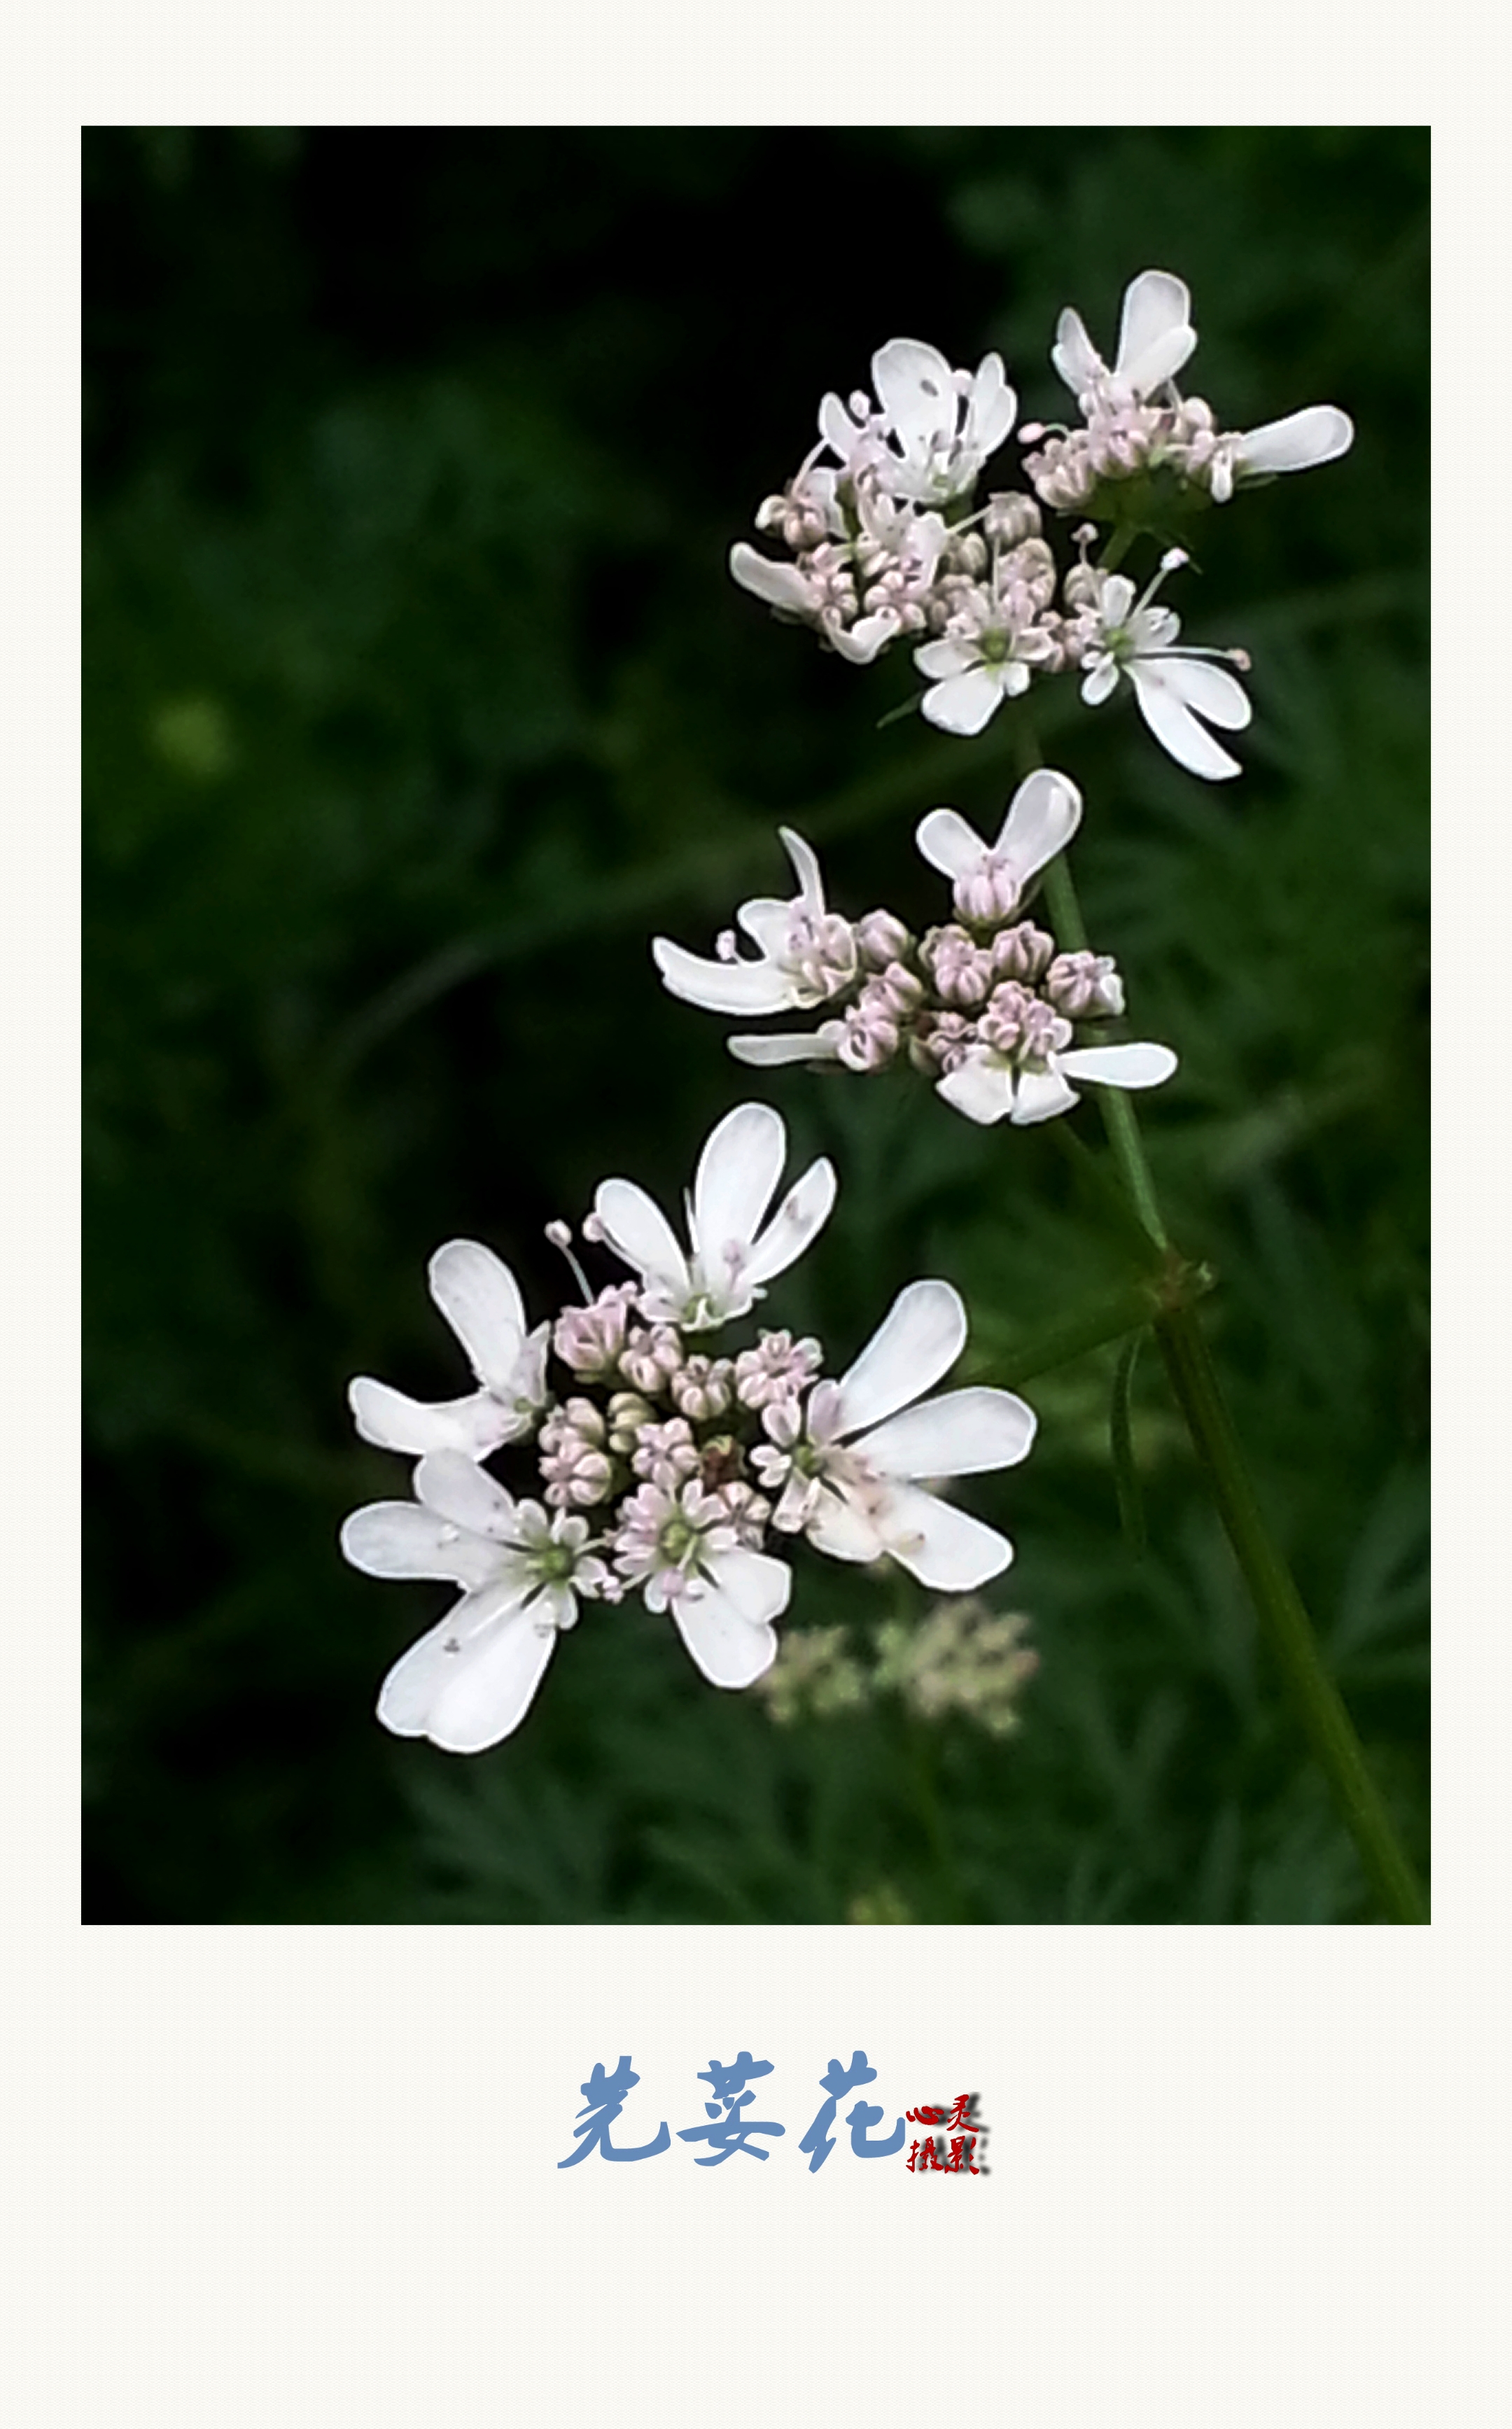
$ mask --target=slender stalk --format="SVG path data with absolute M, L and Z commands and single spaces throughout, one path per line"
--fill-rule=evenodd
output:
M 1134 1110 L 1124 1090 L 1099 1086 L 1096 1093 L 1112 1151 L 1140 1222 L 1154 1244 L 1163 1251 L 1170 1247 Z M 1044 892 L 1057 939 L 1074 950 L 1088 950 L 1087 934 L 1066 857 L 1062 851 L 1044 872 Z
M 1243 1577 L 1314 1752 L 1383 1906 L 1393 1922 L 1422 1925 L 1428 1918 L 1422 1892 L 1371 1775 L 1348 1711 L 1323 1664 L 1309 1618 L 1283 1557 L 1266 1527 L 1197 1317 L 1188 1307 L 1161 1318 L 1155 1330 L 1170 1379 Z
M 1304 1729 L 1381 1904 L 1392 1922 L 1420 1925 L 1428 1919 L 1422 1893 L 1370 1773 L 1357 1733 L 1322 1660 L 1312 1625 L 1286 1562 L 1264 1519 L 1190 1295 L 1172 1292 L 1154 1327 L 1173 1388 L 1248 1591 Z M 1114 1160 L 1146 1235 L 1165 1253 L 1171 1276 L 1190 1270 L 1169 1243 L 1136 1114 L 1125 1092 L 1100 1087 L 1097 1093 Z M 1064 853 L 1045 871 L 1044 894 L 1058 936 L 1074 950 L 1086 950 L 1086 931 Z

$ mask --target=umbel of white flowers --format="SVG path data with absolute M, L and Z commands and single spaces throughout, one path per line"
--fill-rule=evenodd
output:
M 773 1109 L 750 1102 L 726 1115 L 704 1145 L 689 1201 L 686 1248 L 646 1192 L 626 1180 L 603 1181 L 583 1234 L 612 1251 L 635 1278 L 590 1293 L 561 1224 L 550 1228 L 578 1274 L 584 1297 L 531 1331 L 510 1270 L 479 1242 L 452 1241 L 431 1261 L 431 1293 L 468 1353 L 478 1387 L 459 1400 L 425 1405 L 364 1377 L 351 1385 L 351 1404 L 363 1439 L 418 1458 L 411 1499 L 370 1504 L 346 1520 L 341 1547 L 353 1564 L 375 1576 L 446 1579 L 461 1590 L 452 1607 L 387 1673 L 377 1709 L 386 1727 L 458 1753 L 479 1752 L 507 1737 L 524 1717 L 561 1632 L 575 1626 L 582 1602 L 614 1605 L 637 1593 L 649 1611 L 669 1616 L 702 1676 L 719 1688 L 748 1688 L 771 1666 L 793 1580 L 784 1540 L 797 1535 L 842 1561 L 895 1560 L 930 1589 L 967 1592 L 1003 1571 L 1013 1556 L 1009 1540 L 921 1483 L 1012 1465 L 1028 1452 L 1036 1421 L 1016 1395 L 979 1387 L 928 1397 L 961 1352 L 967 1325 L 960 1296 L 942 1280 L 912 1283 L 839 1382 L 824 1379 L 820 1343 L 768 1330 L 718 1356 L 702 1345 L 744 1317 L 819 1232 L 834 1203 L 835 1176 L 822 1158 L 770 1210 L 787 1156 L 784 1124 Z M 501 1447 L 533 1456 L 539 1497 L 519 1499 L 481 1462 Z
M 1313 406 L 1249 432 L 1221 432 L 1205 400 L 1182 397 L 1174 382 L 1197 344 L 1186 285 L 1167 272 L 1148 271 L 1128 285 L 1114 365 L 1102 361 L 1076 311 L 1063 311 L 1050 357 L 1084 416 L 1078 426 L 1026 423 L 1017 436 L 1035 443 L 1023 467 L 1034 493 L 1007 489 L 973 505 L 978 476 L 1012 431 L 1018 402 L 995 353 L 969 374 L 917 339 L 893 339 L 872 357 L 875 395 L 825 396 L 818 414 L 819 440 L 785 488 L 761 504 L 756 528 L 788 549 L 784 559 L 738 541 L 729 559 L 734 579 L 786 620 L 810 624 L 824 644 L 855 664 L 867 664 L 899 637 L 913 642 L 925 717 L 945 731 L 973 735 L 1034 681 L 1078 669 L 1090 705 L 1109 696 L 1125 674 L 1153 734 L 1192 773 L 1217 779 L 1239 771 L 1201 721 L 1237 731 L 1249 722 L 1250 705 L 1236 680 L 1212 661 L 1224 655 L 1243 669 L 1243 653 L 1195 650 L 1180 641 L 1178 618 L 1109 568 L 1076 564 L 1062 573 L 1044 535 L 1042 506 L 1127 531 L 1154 528 L 1276 475 L 1333 460 L 1353 443 L 1350 419 L 1333 405 Z M 1184 551 L 1168 551 L 1160 575 L 1189 562 Z
M 1081 817 L 1081 796 L 1068 776 L 1042 768 L 1026 779 L 1011 801 L 995 841 L 989 847 L 955 808 L 936 808 L 920 822 L 916 841 L 925 859 L 953 882 L 953 919 L 917 939 L 887 910 L 875 910 L 854 923 L 829 910 L 813 849 L 790 830 L 780 830 L 799 884 L 797 899 L 747 901 L 734 916 L 757 955 L 740 957 L 732 931 L 720 939 L 719 958 L 705 961 L 666 938 L 654 939 L 651 950 L 668 991 L 703 1009 L 748 1016 L 828 1007 L 831 1016 L 813 1031 L 730 1038 L 731 1052 L 751 1065 L 814 1064 L 874 1074 L 901 1060 L 930 1078 L 945 1102 L 978 1123 L 1038 1124 L 1077 1103 L 1077 1081 L 1139 1090 L 1160 1083 L 1176 1070 L 1176 1056 L 1161 1044 L 1107 1042 L 1101 1025 L 1125 1011 L 1124 985 L 1111 958 L 1083 950 L 1060 952 L 1052 934 L 1023 916 L 1036 878 L 1074 835 Z

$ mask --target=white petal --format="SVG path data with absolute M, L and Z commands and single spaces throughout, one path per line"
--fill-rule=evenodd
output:
M 969 1054 L 958 1066 L 936 1082 L 936 1093 L 950 1106 L 979 1124 L 988 1126 L 1011 1115 L 1014 1093 L 1014 1073 L 1009 1065 L 989 1061 L 984 1054 Z
M 979 665 L 935 686 L 925 693 L 920 704 L 925 719 L 942 730 L 968 737 L 982 732 L 1004 698 L 998 669 Z
M 415 1455 L 445 1448 L 455 1449 L 475 1460 L 483 1459 L 527 1429 L 486 1390 L 442 1404 L 423 1404 L 371 1378 L 358 1378 L 349 1387 L 349 1400 L 360 1438 L 379 1447 Z
M 1283 472 L 1309 468 L 1339 457 L 1353 445 L 1354 428 L 1351 419 L 1337 406 L 1314 405 L 1242 435 L 1235 458 L 1238 470 L 1249 472 Z
M 870 664 L 900 630 L 900 618 L 890 608 L 861 619 L 847 628 L 830 622 L 824 625 L 826 636 L 836 652 L 853 665 Z
M 764 956 L 775 961 L 781 958 L 793 912 L 793 901 L 772 898 L 754 898 L 740 905 L 735 912 L 735 924 L 754 942 Z
M 1227 753 L 1192 714 L 1175 685 L 1155 662 L 1131 662 L 1129 669 L 1140 708 L 1149 728 L 1168 752 L 1193 774 L 1214 781 L 1241 774 L 1240 764 Z
M 1129 577 L 1121 573 L 1112 573 L 1102 583 L 1098 596 L 1099 614 L 1105 628 L 1121 626 L 1127 619 L 1136 596 L 1135 585 Z
M 637 1184 L 614 1178 L 600 1184 L 595 1196 L 595 1212 L 602 1227 L 607 1244 L 625 1263 L 662 1285 L 676 1298 L 687 1294 L 690 1279 L 687 1263 L 663 1213 Z
M 1032 1126 L 1069 1111 L 1078 1100 L 1076 1093 L 1060 1074 L 1060 1057 L 1056 1057 L 1056 1067 L 1043 1072 L 1023 1071 L 1019 1074 L 1011 1121 L 1016 1127 Z
M 709 1580 L 699 1579 L 672 1604 L 672 1613 L 688 1652 L 708 1681 L 728 1690 L 746 1688 L 771 1667 L 778 1649 L 778 1638 L 768 1623 L 786 1608 L 791 1591 L 791 1571 L 785 1562 L 749 1549 L 738 1548 L 711 1558 Z
M 1171 1078 L 1177 1067 L 1177 1055 L 1162 1045 L 1142 1042 L 1074 1049 L 1057 1056 L 1058 1066 L 1078 1080 L 1127 1089 L 1140 1089 L 1159 1085 Z
M 652 940 L 651 954 L 667 990 L 682 1000 L 717 1013 L 756 1016 L 798 1007 L 793 981 L 770 960 L 723 962 L 696 956 L 671 940 L 659 937 Z
M 850 1562 L 867 1563 L 882 1558 L 886 1547 L 875 1524 L 863 1508 L 846 1495 L 826 1488 L 821 1491 L 802 1530 L 814 1547 L 827 1556 Z
M 1007 383 L 1002 359 L 994 351 L 984 357 L 974 378 L 969 395 L 965 435 L 970 445 L 982 456 L 992 454 L 1010 436 L 1016 414 L 1018 398 Z
M 1019 786 L 1010 805 L 994 851 L 1004 857 L 1022 884 L 1045 866 L 1065 847 L 1081 820 L 1082 805 L 1078 789 L 1069 778 L 1046 768 L 1033 770 Z
M 1195 332 L 1190 327 L 1191 294 L 1183 282 L 1170 273 L 1153 271 L 1139 274 L 1126 288 L 1124 299 L 1115 373 L 1142 395 L 1175 374 L 1188 359 L 1196 343 Z
M 474 1653 L 480 1637 L 500 1624 L 503 1614 L 518 1606 L 518 1596 L 491 1588 L 462 1597 L 446 1616 L 403 1654 L 386 1676 L 377 1703 L 377 1718 L 395 1734 L 411 1737 L 426 1735 L 431 1714 L 438 1696 Z
M 1036 1420 L 1033 1412 L 1014 1394 L 988 1387 L 970 1387 L 932 1398 L 895 1415 L 850 1446 L 883 1475 L 901 1479 L 961 1476 L 990 1471 L 1018 1463 L 1027 1454 L 1034 1438 Z
M 730 570 L 739 585 L 769 605 L 798 616 L 812 616 L 815 611 L 815 599 L 811 582 L 795 565 L 767 558 L 745 541 L 735 543 L 730 554 Z
M 1081 697 L 1084 702 L 1091 705 L 1099 704 L 1109 697 L 1116 687 L 1119 672 L 1117 661 L 1109 655 L 1104 655 L 1086 675 L 1081 686 Z
M 960 1295 L 945 1281 L 922 1279 L 901 1291 L 884 1321 L 840 1382 L 834 1431 L 845 1436 L 878 1423 L 932 1389 L 959 1355 L 968 1332 L 965 1313 Z
M 1252 707 L 1248 698 L 1235 675 L 1223 666 L 1204 657 L 1173 657 L 1162 669 L 1171 684 L 1189 707 L 1208 721 L 1228 730 L 1242 730 L 1251 722 Z
M 874 355 L 872 364 L 874 388 L 892 427 L 912 455 L 925 453 L 938 438 L 953 436 L 957 420 L 957 400 L 951 368 L 937 349 L 920 341 L 900 339 L 890 341 Z
M 933 681 L 943 680 L 966 671 L 979 663 L 979 653 L 954 637 L 943 637 L 919 646 L 913 653 L 913 664 L 917 671 Z
M 351 1514 L 342 1527 L 340 1540 L 343 1555 L 353 1566 L 373 1577 L 403 1578 L 445 1578 L 473 1589 L 497 1576 L 498 1559 L 489 1546 L 414 1502 L 371 1504 Z
M 975 869 L 986 855 L 988 847 L 958 810 L 942 805 L 925 816 L 917 828 L 915 840 L 921 855 L 936 869 L 954 880 Z
M 516 1501 L 493 1476 L 456 1451 L 441 1450 L 422 1456 L 416 1472 L 415 1490 L 426 1509 L 441 1518 L 496 1543 L 510 1543 L 515 1533 Z
M 430 1259 L 429 1281 L 432 1297 L 463 1345 L 479 1380 L 503 1392 L 509 1389 L 524 1335 L 525 1316 L 520 1293 L 509 1269 L 489 1248 L 476 1242 L 459 1240 L 446 1244 Z
M 836 1059 L 836 1036 L 820 1032 L 810 1034 L 731 1036 L 726 1041 L 730 1051 L 737 1059 L 750 1066 L 767 1068 L 800 1063 L 820 1063 Z M 827 1024 L 827 1028 L 837 1032 L 840 1024 Z
M 818 426 L 823 437 L 844 465 L 848 463 L 853 448 L 862 435 L 862 427 L 852 417 L 838 395 L 830 391 L 822 399 L 818 418 Z
M 786 851 L 798 883 L 799 897 L 806 911 L 817 918 L 825 914 L 826 904 L 819 862 L 812 847 L 792 829 L 779 828 L 779 836 Z
M 731 1264 L 726 1249 L 733 1248 L 742 1264 L 777 1188 L 786 1153 L 785 1125 L 773 1108 L 750 1102 L 735 1108 L 719 1121 L 704 1146 L 696 1174 L 692 1206 L 692 1244 L 706 1281 L 728 1277 Z
M 1010 1541 L 979 1520 L 912 1484 L 898 1484 L 889 1493 L 880 1522 L 887 1548 L 895 1559 L 925 1586 L 939 1592 L 964 1592 L 976 1589 L 1008 1567 L 1014 1554 Z
M 558 1631 L 548 1620 L 535 1618 L 534 1605 L 511 1612 L 453 1660 L 450 1673 L 442 1675 L 424 1731 L 433 1743 L 446 1751 L 461 1754 L 481 1753 L 511 1734 L 523 1720 L 556 1645 Z
M 1107 368 L 1092 344 L 1081 317 L 1073 309 L 1062 310 L 1058 323 L 1057 339 L 1051 350 L 1051 362 L 1058 374 L 1078 398 Z
M 752 1285 L 767 1282 L 787 1268 L 806 1249 L 829 1217 L 836 1197 L 837 1180 L 829 1159 L 821 1158 L 810 1167 L 782 1201 L 769 1225 L 755 1244 L 754 1251 L 743 1269 L 743 1281 Z

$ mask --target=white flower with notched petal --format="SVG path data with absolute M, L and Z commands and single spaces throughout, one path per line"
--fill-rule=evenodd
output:
M 439 1249 L 429 1263 L 430 1293 L 468 1354 L 480 1386 L 477 1392 L 447 1404 L 421 1404 L 372 1378 L 357 1378 L 349 1388 L 350 1402 L 360 1437 L 380 1447 L 414 1454 L 447 1449 L 481 1461 L 503 1445 L 532 1434 L 548 1396 L 545 1371 L 551 1328 L 547 1322 L 527 1333 L 522 1300 L 511 1272 L 492 1251 L 477 1242 L 452 1241 Z
M 737 1107 L 717 1125 L 703 1148 L 687 1210 L 692 1256 L 685 1255 L 662 1212 L 637 1184 L 616 1178 L 601 1183 L 596 1195 L 594 1213 L 605 1244 L 642 1277 L 642 1311 L 654 1321 L 674 1323 L 684 1331 L 709 1330 L 747 1313 L 769 1282 L 802 1254 L 827 1220 L 835 1198 L 836 1179 L 828 1159 L 818 1159 L 788 1193 L 768 1223 L 764 1220 L 786 1158 L 785 1126 L 775 1110 L 758 1103 Z
M 989 847 L 956 809 L 941 806 L 926 816 L 915 832 L 918 849 L 929 864 L 954 882 L 954 904 L 961 918 L 983 923 L 1012 919 L 1031 880 L 1061 851 L 1076 831 L 1083 811 L 1080 795 L 1073 781 L 1059 772 L 1044 768 L 1031 771 L 1014 793 L 994 843 Z
M 511 1734 L 525 1715 L 562 1630 L 575 1625 L 578 1597 L 617 1588 L 604 1562 L 588 1551 L 588 1521 L 561 1512 L 551 1516 L 534 1501 L 516 1502 L 494 1479 L 460 1451 L 443 1448 L 422 1458 L 415 1475 L 418 1501 L 371 1504 L 350 1516 L 342 1529 L 341 1547 L 351 1563 L 373 1577 L 448 1578 L 465 1589 L 452 1610 L 402 1657 L 385 1678 L 377 1709 L 380 1721 L 398 1735 L 427 1738 L 446 1751 L 479 1753 Z
M 1199 427 L 1185 444 L 1173 451 L 1189 477 L 1208 487 L 1214 504 L 1226 504 L 1242 482 L 1311 468 L 1340 458 L 1353 444 L 1354 427 L 1349 416 L 1335 405 L 1322 405 L 1300 409 L 1285 418 L 1243 433 L 1215 434 Z
M 990 352 L 974 374 L 953 370 L 940 351 L 921 341 L 899 339 L 889 341 L 873 355 L 871 375 L 882 411 L 872 414 L 866 397 L 853 398 L 854 414 L 833 393 L 824 397 L 818 427 L 847 471 L 873 472 L 896 497 L 941 504 L 971 491 L 987 459 L 1010 436 L 1017 408 L 1016 395 L 1007 384 L 1001 356 Z
M 1079 1100 L 1073 1080 L 1127 1089 L 1142 1089 L 1163 1083 L 1177 1068 L 1177 1058 L 1168 1048 L 1149 1042 L 1074 1048 L 1072 1024 L 1020 983 L 1011 982 L 995 989 L 977 1022 L 978 1040 L 935 1085 L 940 1098 L 971 1119 L 986 1126 L 1006 1118 L 1015 1127 L 1032 1126 L 1068 1111 Z
M 871 1562 L 889 1554 L 922 1583 L 939 1591 L 969 1591 L 1001 1572 L 1012 1560 L 1012 1545 L 997 1531 L 930 1493 L 918 1479 L 965 1476 L 1015 1464 L 1027 1455 L 1035 1434 L 1034 1413 L 1011 1392 L 971 1387 L 922 1401 L 958 1357 L 966 1340 L 966 1317 L 959 1294 L 945 1281 L 926 1279 L 903 1289 L 880 1328 L 841 1381 L 814 1387 L 800 1431 L 787 1403 L 763 1413 L 772 1446 L 754 1454 L 764 1492 L 780 1495 L 773 1522 L 788 1532 L 802 1531 L 819 1551 L 850 1562 Z
M 1147 271 L 1131 281 L 1124 295 L 1118 352 L 1111 371 L 1093 347 L 1079 315 L 1069 307 L 1061 313 L 1051 355 L 1053 367 L 1088 413 L 1099 406 L 1142 402 L 1154 390 L 1172 379 L 1187 361 L 1198 341 L 1191 322 L 1191 298 L 1183 281 L 1165 272 Z
M 696 1665 L 710 1682 L 725 1689 L 748 1688 L 772 1665 L 779 1643 L 770 1623 L 786 1609 L 792 1586 L 788 1564 L 742 1543 L 727 1500 L 692 1479 L 675 1488 L 647 1481 L 623 1503 L 613 1543 L 616 1569 L 625 1583 L 639 1587 L 648 1609 L 656 1613 L 669 1611 Z
M 958 631 L 923 644 L 913 652 L 913 665 L 929 681 L 919 705 L 924 718 L 941 730 L 969 738 L 982 732 L 1004 701 L 1021 696 L 1030 685 L 1035 668 L 1049 666 L 1059 654 L 1052 636 L 1030 624 L 1015 626 L 994 618 L 990 607 L 981 610 L 976 631 Z
M 756 1016 L 815 1006 L 853 983 L 858 970 L 858 950 L 850 923 L 827 910 L 818 861 L 811 847 L 792 830 L 779 829 L 798 882 L 799 895 L 787 902 L 762 897 L 742 904 L 735 914 L 738 926 L 758 948 L 759 959 L 738 958 L 732 936 L 722 958 L 710 960 L 695 955 L 667 938 L 654 938 L 650 950 L 666 985 L 673 995 L 706 1010 Z
M 1130 682 L 1144 722 L 1165 750 L 1192 773 L 1212 781 L 1239 775 L 1241 768 L 1207 730 L 1209 723 L 1235 732 L 1250 724 L 1252 707 L 1237 678 L 1218 659 L 1247 665 L 1242 653 L 1179 647 L 1180 620 L 1170 608 L 1150 603 L 1163 575 L 1188 561 L 1185 552 L 1172 549 L 1162 558 L 1156 579 L 1137 601 L 1133 583 L 1126 575 L 1089 569 L 1086 577 L 1094 587 L 1094 605 L 1086 612 L 1089 629 L 1082 649 L 1082 700 L 1093 706 L 1109 698 L 1122 676 Z

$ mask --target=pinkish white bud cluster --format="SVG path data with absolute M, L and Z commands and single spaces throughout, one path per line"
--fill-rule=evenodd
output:
M 1027 867 L 1010 828 L 1005 844 L 980 850 L 952 881 L 957 919 L 927 932 L 918 943 L 884 910 L 868 914 L 869 932 L 878 944 L 902 936 L 904 952 L 859 980 L 854 999 L 813 1035 L 814 1059 L 861 1073 L 879 1072 L 902 1056 L 935 1082 L 954 1071 L 975 1050 L 988 1050 L 1032 1070 L 1074 1043 L 1074 1025 L 1119 1016 L 1124 1011 L 1124 989 L 1113 959 L 1086 950 L 1060 953 L 1053 934 L 1020 914 L 1024 896 L 1036 890 L 1036 872 Z M 764 1041 L 742 1039 L 735 1050 L 764 1060 Z
M 575 1594 L 613 1604 L 636 1588 L 656 1612 L 706 1598 L 715 1574 L 729 1576 L 724 1554 L 762 1552 L 772 1526 L 772 1504 L 761 1488 L 751 1452 L 767 1441 L 763 1419 L 798 1411 L 823 1363 L 818 1341 L 766 1330 L 737 1354 L 719 1358 L 690 1347 L 680 1324 L 647 1320 L 647 1285 L 617 1283 L 591 1297 L 566 1223 L 552 1223 L 547 1234 L 567 1258 L 584 1292 L 583 1303 L 565 1308 L 541 1332 L 541 1401 L 531 1421 L 542 1501 L 513 1504 L 520 1551 L 540 1559 L 547 1580 L 570 1573 Z M 922 991 L 905 966 L 890 958 L 876 983 L 906 1004 Z M 572 1380 L 566 1396 L 552 1404 L 545 1371 L 546 1341 Z M 910 945 L 902 926 L 883 912 L 873 916 L 878 943 Z
M 1058 564 L 1042 533 L 1042 506 L 1118 527 L 1117 561 L 1136 536 L 1162 534 L 1194 511 L 1228 501 L 1240 487 L 1336 459 L 1353 444 L 1353 424 L 1337 406 L 1315 405 L 1247 432 L 1223 432 L 1203 397 L 1183 397 L 1175 383 L 1197 343 L 1186 285 L 1169 272 L 1142 272 L 1126 290 L 1117 355 L 1110 366 L 1097 352 L 1076 310 L 1061 313 L 1050 361 L 1077 402 L 1080 424 L 1028 421 L 1017 430 L 1031 491 L 996 491 L 973 511 L 976 482 L 1011 430 L 1017 401 L 994 355 L 970 375 L 918 340 L 894 339 L 873 357 L 876 395 L 826 396 L 819 413 L 820 440 L 786 488 L 759 508 L 757 528 L 784 541 L 791 560 L 769 558 L 742 541 L 730 555 L 732 576 L 781 617 L 812 624 L 824 642 L 854 663 L 866 665 L 898 638 L 913 642 L 913 664 L 928 685 L 918 703 L 927 721 L 948 733 L 973 736 L 1036 680 L 1084 668 L 1096 684 L 1098 638 L 1085 616 L 1072 623 L 1057 607 Z M 1211 779 L 1239 772 L 1237 764 L 1177 712 L 1163 720 L 1156 696 L 1170 669 L 1137 692 L 1150 730 L 1192 771 Z M 889 1057 L 884 1028 L 870 1019 L 848 1022 L 836 1051 L 856 1068 L 874 1068 Z M 1234 693 L 1208 684 L 1214 722 L 1239 727 L 1248 719 Z M 1204 679 L 1175 674 L 1186 707 Z M 1108 695 L 1082 690 L 1090 706 Z

